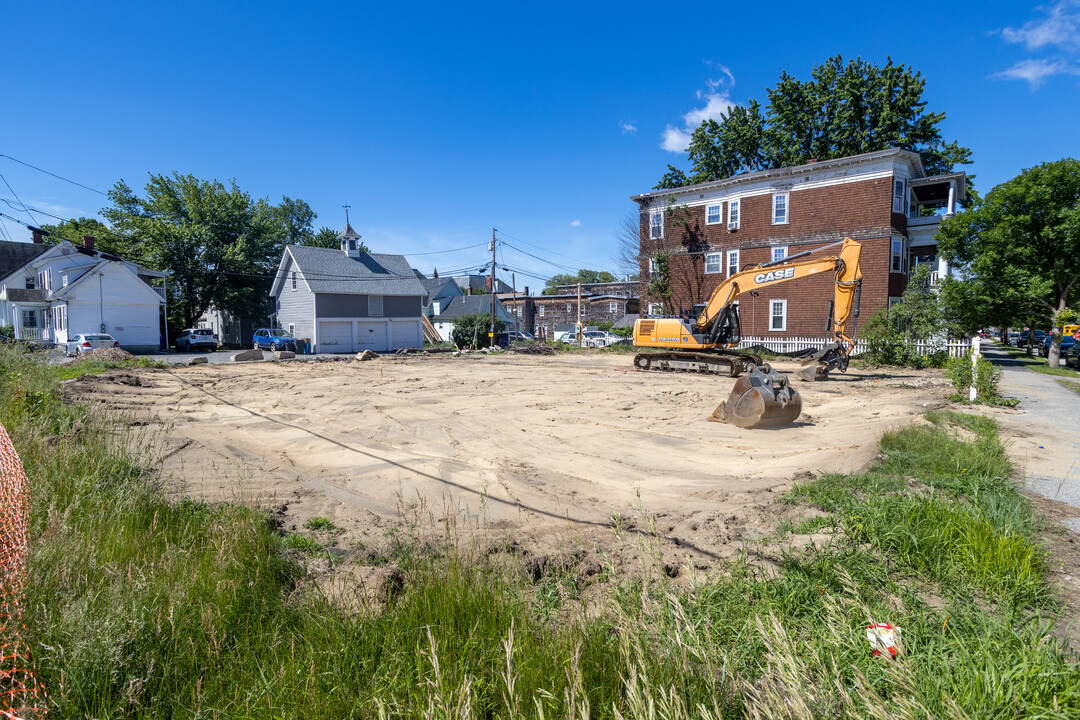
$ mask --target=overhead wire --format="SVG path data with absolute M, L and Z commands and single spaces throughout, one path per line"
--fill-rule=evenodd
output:
M 43 169 L 5 154 L 0 154 L 0 157 L 6 158 L 20 164 L 69 183 L 102 195 L 107 196 L 106 192 L 87 186 L 83 184 Z
M 38 221 L 22 201 L 3 175 L 4 174 L 0 173 L 0 180 L 2 180 L 12 194 L 20 204 L 25 212 L 33 219 L 35 223 L 40 223 Z

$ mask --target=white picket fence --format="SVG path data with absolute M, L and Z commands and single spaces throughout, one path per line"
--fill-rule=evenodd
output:
M 810 347 L 817 349 L 822 349 L 828 344 L 832 343 L 832 339 L 820 337 L 750 337 L 744 336 L 741 341 L 739 347 L 744 348 L 755 346 L 761 346 L 773 352 L 780 353 L 791 353 Z M 951 358 L 962 355 L 971 350 L 971 338 L 949 342 L 919 342 L 916 346 L 917 352 L 921 355 L 928 355 L 945 349 Z M 851 355 L 857 355 L 866 351 L 866 345 L 864 341 L 859 339 Z

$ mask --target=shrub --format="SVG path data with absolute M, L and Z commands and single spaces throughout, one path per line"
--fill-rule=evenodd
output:
M 492 338 L 488 337 L 491 319 L 489 314 L 474 314 L 460 317 L 455 322 L 451 338 L 454 344 L 460 348 L 472 347 L 476 348 L 487 347 L 491 345 Z M 495 333 L 505 330 L 505 324 L 501 319 L 495 319 Z
M 0 334 L 9 338 L 13 338 L 15 333 L 14 329 L 14 325 L 9 324 L 5 325 L 0 325 Z
M 996 404 L 1002 399 L 998 391 L 1002 370 L 980 356 L 973 369 L 971 352 L 962 355 L 950 359 L 946 367 L 947 374 L 959 393 L 967 393 L 974 381 L 975 388 L 979 398 L 984 402 L 991 404 Z

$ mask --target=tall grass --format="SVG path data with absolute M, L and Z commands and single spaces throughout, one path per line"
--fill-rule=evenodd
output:
M 1015 498 L 990 428 L 942 415 L 937 429 L 902 431 L 882 444 L 888 459 L 864 477 L 829 476 L 793 492 L 792 502 L 813 502 L 835 514 L 844 539 L 829 547 L 787 553 L 779 574 L 766 577 L 747 554 L 711 578 L 678 591 L 662 572 L 615 583 L 604 613 L 585 612 L 573 567 L 561 566 L 535 581 L 513 556 L 480 552 L 454 534 L 434 552 L 417 545 L 398 555 L 404 582 L 378 589 L 346 584 L 356 596 L 331 598 L 305 573 L 303 559 L 268 516 L 250 508 L 166 499 L 156 481 L 153 436 L 136 453 L 128 420 L 63 402 L 54 370 L 0 350 L 0 415 L 25 461 L 33 492 L 31 577 L 27 588 L 31 639 L 53 716 L 65 718 L 661 718 L 1064 717 L 1080 715 L 1080 677 L 1075 656 L 1059 645 L 1033 610 L 1052 607 L 1043 584 L 1033 593 L 1002 581 L 1016 562 L 998 552 L 999 567 L 977 552 L 1011 533 L 1035 547 L 1030 509 Z M 904 627 L 905 649 L 898 662 L 870 656 L 862 630 L 866 622 L 888 620 Z M 869 511 L 882 501 L 912 502 L 909 529 L 918 540 L 904 543 Z M 970 589 L 1008 600 L 1008 614 L 992 608 Z M 881 508 L 890 520 L 907 506 Z M 917 535 L 929 524 L 944 537 Z M 972 439 L 955 436 L 963 423 Z M 1035 562 L 1030 582 L 1042 582 Z

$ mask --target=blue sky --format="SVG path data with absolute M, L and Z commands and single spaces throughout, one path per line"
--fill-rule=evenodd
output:
M 635 207 L 628 197 L 652 189 L 668 163 L 687 169 L 679 141 L 702 118 L 766 93 L 783 69 L 805 80 L 813 65 L 833 55 L 906 63 L 925 75 L 928 108 L 947 113 L 942 135 L 972 148 L 977 188 L 982 192 L 1041 162 L 1080 155 L 1080 2 L 945 2 L 918 6 L 833 2 L 827 11 L 808 3 L 666 5 L 659 3 L 275 3 L 58 3 L 6 2 L 4 42 L 0 43 L 5 107 L 0 116 L 0 153 L 105 192 L 121 177 L 139 191 L 150 173 L 186 172 L 205 179 L 235 180 L 255 197 L 305 199 L 319 215 L 316 226 L 343 227 L 343 203 L 350 203 L 352 224 L 374 251 L 403 253 L 422 271 L 481 267 L 493 227 L 510 244 L 501 246 L 500 264 L 520 270 L 518 287 L 577 266 L 614 270 L 617 226 Z M 0 157 L 0 212 L 34 223 L 15 200 L 62 217 L 95 216 L 107 203 L 105 197 Z M 2 217 L 2 236 L 29 240 L 26 228 Z

